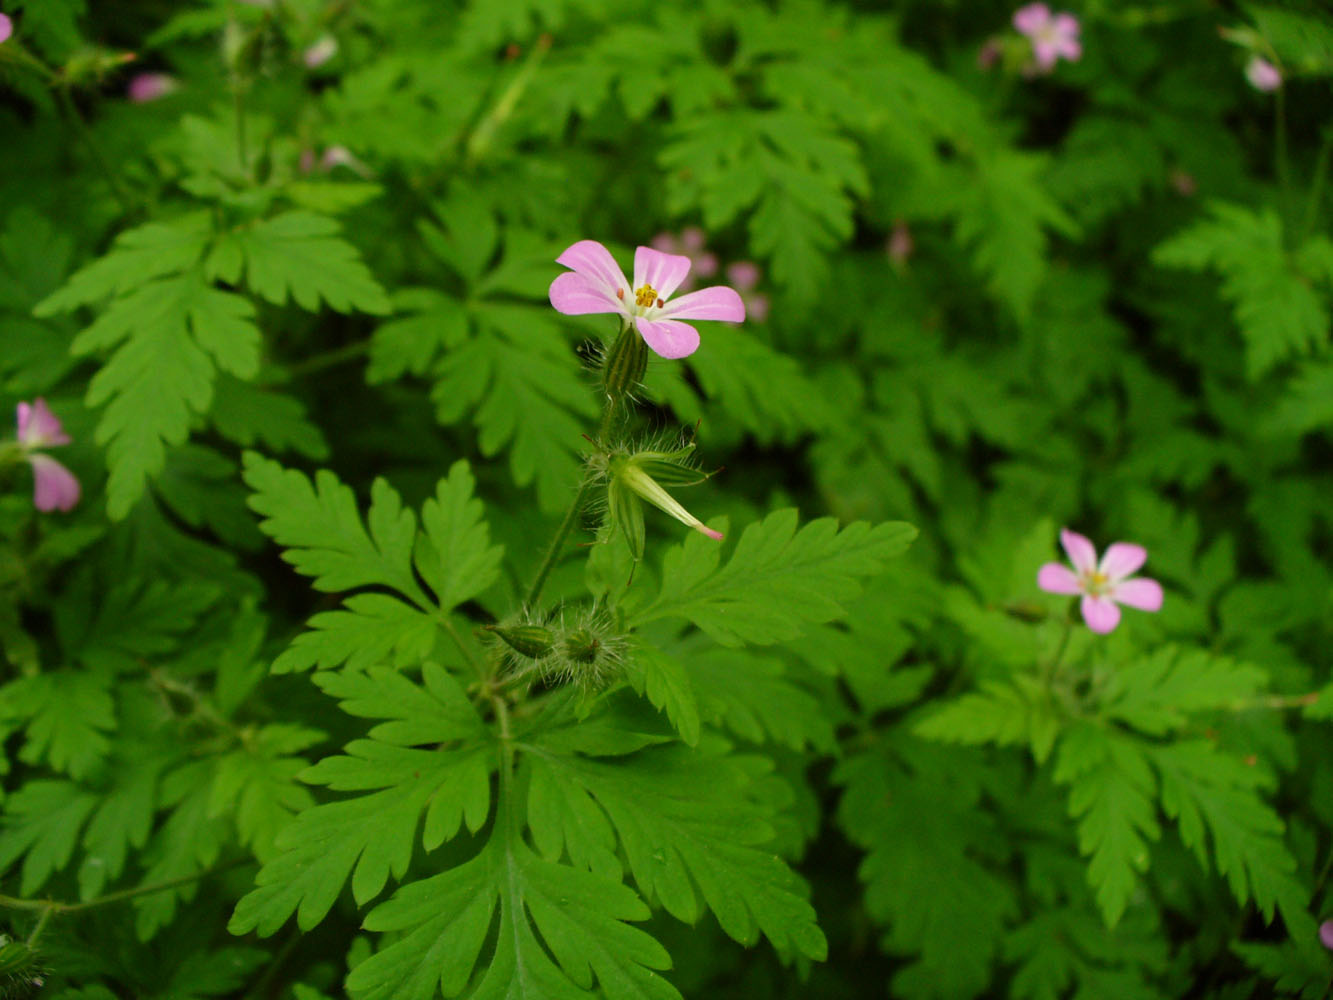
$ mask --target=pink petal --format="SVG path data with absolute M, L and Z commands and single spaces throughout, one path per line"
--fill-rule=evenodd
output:
M 653 248 L 665 253 L 673 253 L 678 247 L 676 238 L 672 233 L 662 232 L 653 237 L 650 244 Z
M 1069 39 L 1077 38 L 1080 33 L 1080 23 L 1074 15 L 1067 12 L 1063 12 L 1055 15 L 1052 21 L 1052 25 L 1055 33 Z
M 698 531 L 713 540 L 719 541 L 725 538 L 723 534 L 712 529 L 701 523 L 696 523 L 693 527 Z
M 1070 595 L 1082 593 L 1082 587 L 1076 574 L 1063 564 L 1052 562 L 1043 565 L 1039 570 L 1037 581 L 1039 588 L 1050 593 Z
M 1087 574 L 1093 572 L 1097 566 L 1096 549 L 1086 537 L 1063 528 L 1060 536 L 1061 544 L 1078 574 Z
M 577 272 L 567 272 L 558 276 L 551 284 L 549 291 L 550 302 L 557 311 L 567 315 L 578 315 L 595 313 L 619 312 L 628 314 L 627 308 L 604 283 Z M 633 294 L 625 290 L 627 296 Z
M 696 225 L 684 228 L 680 235 L 680 242 L 683 249 L 689 254 L 697 253 L 705 248 L 706 236 L 702 229 Z
M 42 454 L 35 454 L 28 457 L 34 472 L 34 505 L 39 511 L 48 512 L 53 510 L 70 511 L 78 501 L 80 496 L 80 486 L 74 475 L 58 461 Z
M 765 321 L 769 313 L 770 305 L 769 298 L 765 295 L 757 293 L 749 296 L 744 300 L 748 317 L 754 321 L 761 323 Z
M 13 28 L 12 20 L 4 14 L 0 14 L 0 43 L 2 43 L 10 38 L 12 34 Z
M 694 278 L 707 277 L 713 276 L 718 271 L 718 261 L 716 255 L 710 252 L 704 252 L 692 257 L 693 264 Z
M 609 289 L 610 294 L 614 297 L 617 289 L 624 289 L 627 295 L 632 295 L 632 289 L 619 266 L 606 248 L 597 241 L 584 240 L 574 244 L 556 258 L 557 262 L 580 274 L 600 282 Z
M 639 318 L 636 322 L 638 330 L 650 348 L 661 357 L 669 359 L 683 358 L 693 353 L 698 347 L 700 338 L 696 329 L 688 324 L 668 319 L 650 321 Z
M 1107 598 L 1089 596 L 1083 598 L 1080 605 L 1083 618 L 1090 629 L 1095 632 L 1105 634 L 1114 630 L 1120 622 L 1121 613 L 1117 605 Z
M 1025 35 L 1031 36 L 1046 26 L 1050 20 L 1050 11 L 1046 4 L 1037 2 L 1029 4 L 1014 11 L 1012 22 L 1016 30 Z
M 1326 920 L 1319 926 L 1319 938 L 1321 943 L 1326 949 L 1333 950 L 1333 920 Z
M 1069 61 L 1073 62 L 1078 61 L 1081 57 L 1082 50 L 1080 42 L 1076 39 L 1072 38 L 1064 38 L 1056 43 L 1057 54 Z
M 64 430 L 60 421 L 53 413 L 44 399 L 38 397 L 31 406 L 23 401 L 17 405 L 17 437 L 19 444 L 28 447 L 45 447 L 69 444 L 71 440 Z
M 1129 576 L 1140 568 L 1146 560 L 1147 552 L 1143 547 L 1132 543 L 1116 542 L 1109 546 L 1102 557 L 1099 568 L 1100 572 L 1111 581 L 1115 582 Z
M 1059 54 L 1057 44 L 1047 39 L 1034 39 L 1032 44 L 1035 60 L 1039 68 L 1043 70 L 1049 70 L 1054 66 L 1058 59 Z
M 659 299 L 667 299 L 680 285 L 685 279 L 689 272 L 691 264 L 689 257 L 661 252 L 650 247 L 642 246 L 636 248 L 634 270 L 634 290 L 646 285 L 653 287 Z
M 741 323 L 745 318 L 745 306 L 741 297 L 734 289 L 724 286 L 712 286 L 682 296 L 678 299 L 668 302 L 658 315 L 673 318 L 699 320 L 718 320 Z
M 1116 583 L 1108 593 L 1110 599 L 1134 608 L 1150 612 L 1160 611 L 1163 601 L 1163 589 L 1157 581 L 1147 578 L 1135 578 Z

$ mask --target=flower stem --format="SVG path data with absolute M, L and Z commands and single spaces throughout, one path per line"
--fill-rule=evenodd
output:
M 583 476 L 571 505 L 551 542 L 541 565 L 525 599 L 525 607 L 531 608 L 536 605 L 548 576 L 558 558 L 561 549 L 578 515 L 593 484 L 595 478 L 590 469 L 585 467 Z M 607 438 L 619 401 L 609 395 L 605 401 L 602 417 L 596 437 L 592 440 L 597 449 L 606 450 Z
M 1333 126 L 1326 127 L 1317 155 L 1311 186 L 1307 199 L 1301 229 L 1301 237 L 1302 241 L 1312 232 L 1315 226 L 1322 198 L 1322 192 L 1328 170 L 1330 154 L 1333 149 Z
M 1057 669 L 1067 648 L 1072 631 L 1072 622 L 1066 617 L 1062 625 L 1064 625 L 1059 644 L 1055 653 L 1044 669 L 1043 678 L 1043 686 L 1049 689 L 1057 673 Z

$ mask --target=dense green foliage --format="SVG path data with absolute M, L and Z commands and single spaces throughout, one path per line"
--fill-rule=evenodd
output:
M 1008 4 L 959 2 L 492 0 L 0 0 L 13 29 L 0 54 L 0 405 L 46 399 L 73 441 L 54 453 L 83 484 L 73 511 L 35 511 L 27 451 L 0 432 L 0 997 L 561 1000 L 890 997 L 912 1000 L 1329 996 L 1333 964 L 1317 928 L 1333 911 L 1333 672 L 1328 655 L 1333 577 L 1333 234 L 1328 196 L 1333 15 L 1319 7 L 1150 0 L 1080 6 L 1082 58 L 1041 69 Z M 693 226 L 750 305 L 746 324 L 703 323 L 699 351 L 678 362 L 654 357 L 628 400 L 606 386 L 617 321 L 555 312 L 547 298 L 559 253 L 583 238 L 605 242 L 622 264 L 661 233 L 688 244 Z M 1094 634 L 1072 600 L 1037 588 L 1062 528 L 1143 544 L 1166 602 Z M 646 468 L 725 541 L 683 527 L 624 472 Z M 1281 71 L 1276 91 L 1246 82 L 1257 56 Z

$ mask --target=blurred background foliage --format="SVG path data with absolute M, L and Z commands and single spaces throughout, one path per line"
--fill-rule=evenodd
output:
M 17 32 L 0 50 L 0 399 L 49 398 L 77 442 L 66 452 L 86 499 L 58 528 L 35 521 L 20 482 L 0 504 L 0 732 L 7 748 L 0 858 L 6 892 L 71 898 L 180 877 L 181 888 L 57 923 L 44 960 L 56 996 L 329 996 L 368 947 L 350 899 L 313 934 L 232 940 L 225 921 L 284 824 L 313 798 L 294 775 L 352 732 L 299 677 L 266 678 L 268 664 L 322 601 L 293 579 L 256 530 L 238 468 L 243 447 L 335 471 L 362 494 L 383 474 L 415 505 L 459 456 L 469 458 L 511 564 L 485 610 L 519 593 L 575 483 L 581 434 L 597 416 L 576 349 L 603 326 L 555 314 L 545 300 L 556 254 L 579 238 L 601 239 L 620 256 L 666 235 L 718 269 L 749 263 L 750 323 L 709 329 L 688 363 L 651 365 L 645 397 L 661 429 L 698 423 L 703 460 L 726 470 L 690 497 L 694 513 L 746 523 L 783 504 L 848 520 L 908 519 L 922 530 L 906 564 L 861 599 L 847 623 L 815 629 L 773 659 L 718 663 L 703 705 L 736 738 L 771 752 L 793 792 L 782 853 L 802 861 L 831 950 L 828 963 L 790 973 L 768 949 L 743 950 L 712 925 L 654 920 L 685 996 L 968 998 L 1327 996 L 1333 965 L 1313 929 L 1329 913 L 1333 779 L 1329 646 L 1333 252 L 1327 186 L 1333 21 L 1325 4 L 1080 3 L 1082 58 L 1036 73 L 1008 5 L 981 1 L 519 0 L 5 1 Z M 1094 645 L 1034 583 L 1061 527 L 1145 544 L 1167 603 Z M 1069 643 L 1068 657 L 1140 677 L 1129 699 L 1072 689 L 1065 714 L 1029 683 Z M 1281 70 L 1281 87 L 1261 93 L 1244 74 L 1256 54 Z M 133 101 L 126 89 L 139 73 L 163 74 L 165 94 Z M 572 593 L 581 573 L 568 566 L 552 591 Z

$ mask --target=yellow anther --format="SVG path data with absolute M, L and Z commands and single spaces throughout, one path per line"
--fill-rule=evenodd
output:
M 652 307 L 658 300 L 658 293 L 651 285 L 645 284 L 636 290 L 636 304 L 641 307 Z

